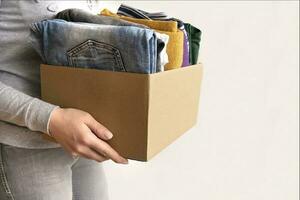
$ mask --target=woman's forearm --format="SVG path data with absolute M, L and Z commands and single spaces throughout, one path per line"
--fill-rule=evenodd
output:
M 0 120 L 15 124 L 20 126 L 24 126 L 34 131 L 38 131 L 46 133 L 48 132 L 48 124 L 51 113 L 57 106 L 48 103 L 41 100 L 37 98 L 32 97 L 6 85 L 0 81 Z

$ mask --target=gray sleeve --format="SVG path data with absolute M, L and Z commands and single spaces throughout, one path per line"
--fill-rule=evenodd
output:
M 0 120 L 15 124 L 20 126 L 24 126 L 28 128 L 33 131 L 38 131 L 49 134 L 48 129 L 48 125 L 51 113 L 57 106 L 48 103 L 41 100 L 37 98 L 32 97 L 10 87 L 4 84 L 0 80 Z

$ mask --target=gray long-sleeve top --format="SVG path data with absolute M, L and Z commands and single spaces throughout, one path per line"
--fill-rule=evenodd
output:
M 60 10 L 65 7 L 66 2 L 60 1 L 32 0 L 0 0 L 0 143 L 26 148 L 50 148 L 57 147 L 58 144 L 45 140 L 42 136 L 42 132 L 47 132 L 49 120 L 51 113 L 56 106 L 40 100 L 40 81 L 39 66 L 42 61 L 28 42 L 29 28 L 29 23 L 51 18 Z

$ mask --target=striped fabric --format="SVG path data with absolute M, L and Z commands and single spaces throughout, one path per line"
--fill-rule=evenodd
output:
M 172 17 L 168 17 L 164 12 L 155 12 L 151 13 L 125 5 L 126 4 L 121 4 L 119 8 L 118 9 L 117 14 L 119 15 L 136 18 L 141 19 L 155 20 L 168 21 L 177 21 L 178 25 L 178 27 L 180 30 L 184 30 L 184 23 L 180 20 Z

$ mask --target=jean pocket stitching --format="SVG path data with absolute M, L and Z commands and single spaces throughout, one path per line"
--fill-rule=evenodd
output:
M 122 70 L 120 71 L 126 71 L 126 69 L 123 63 L 123 60 L 120 51 L 115 47 L 109 44 L 89 39 L 89 40 L 86 41 L 74 47 L 67 51 L 67 58 L 70 65 L 74 66 L 76 65 L 76 61 L 74 60 L 75 56 L 82 52 L 90 47 L 94 47 L 106 51 L 106 52 L 111 54 L 116 62 L 117 66 Z
M 2 151 L 3 151 L 2 147 L 3 147 L 0 143 L 0 177 L 1 185 L 2 185 L 5 192 L 8 198 L 8 200 L 14 200 L 14 198 L 8 183 L 7 177 L 5 171 L 4 165 Z
M 115 60 L 122 69 L 122 71 L 126 71 L 125 72 L 127 71 L 124 65 L 123 60 L 121 54 L 119 50 L 116 50 L 114 57 Z
M 75 64 L 75 60 L 73 59 L 73 55 L 75 55 L 81 52 L 87 48 L 88 48 L 88 44 L 87 41 L 83 43 L 82 43 L 67 51 L 67 55 L 68 61 L 70 65 L 75 67 L 74 64 Z

